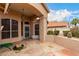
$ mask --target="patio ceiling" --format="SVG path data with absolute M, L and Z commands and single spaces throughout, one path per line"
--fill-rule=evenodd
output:
M 2 11 L 3 13 L 5 6 L 5 4 L 0 3 L 0 11 Z
M 10 3 L 9 9 L 12 10 L 19 12 L 22 14 L 23 14 L 29 17 L 31 16 L 35 16 L 33 15 L 37 16 L 41 16 L 41 14 L 36 8 L 32 6 L 27 3 L 12 3 L 11 5 Z

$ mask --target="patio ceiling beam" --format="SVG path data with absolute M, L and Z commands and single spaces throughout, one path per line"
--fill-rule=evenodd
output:
M 9 6 L 9 3 L 6 3 L 4 10 L 4 15 L 7 11 Z

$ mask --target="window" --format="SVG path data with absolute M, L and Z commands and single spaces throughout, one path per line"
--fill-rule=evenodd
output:
M 13 37 L 18 37 L 18 22 L 15 20 L 5 19 L 1 19 L 1 26 L 5 26 L 4 27 L 1 32 L 1 39 L 5 39 Z
M 23 21 L 21 21 L 21 36 L 23 36 Z
M 39 35 L 39 24 L 35 24 L 35 35 Z
M 8 19 L 2 19 L 1 22 L 1 26 L 4 26 L 4 28 L 3 28 L 1 33 L 2 35 L 1 34 L 2 39 L 9 38 L 10 38 L 10 20 Z
M 18 37 L 18 22 L 16 20 L 12 20 L 12 37 Z

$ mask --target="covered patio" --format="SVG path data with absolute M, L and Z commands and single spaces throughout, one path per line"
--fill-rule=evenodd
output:
M 5 4 L 7 3 L 4 3 L 0 4 L 0 29 L 2 25 L 3 27 L 2 31 L 1 29 L 0 32 L 0 44 L 5 43 L 6 43 L 10 42 L 18 44 L 24 44 L 24 49 L 23 49 L 20 51 L 8 50 L 10 49 L 5 48 L 1 50 L 0 48 L 0 55 L 3 56 L 17 56 L 15 55 L 20 56 L 79 56 L 79 54 L 75 52 L 56 44 L 56 42 L 60 44 L 62 42 L 59 42 L 62 41 L 58 38 L 60 41 L 54 39 L 54 37 L 53 36 L 48 38 L 47 33 L 47 20 L 48 12 L 49 12 L 45 5 L 46 4 L 40 3 L 37 4 L 36 2 L 35 4 L 33 3 L 9 3 Z
M 42 41 L 46 40 L 45 39 L 46 34 L 47 30 L 47 15 L 49 11 L 47 9 L 45 5 L 46 4 L 41 3 L 37 4 L 27 3 L 17 3 L 19 4 L 15 3 L 5 3 L 7 4 L 3 3 L 1 4 L 0 5 L 0 11 L 1 15 L 0 16 L 0 20 L 1 22 L 0 27 L 3 26 L 4 26 L 3 30 L 1 31 L 0 32 L 0 41 L 1 43 L 8 42 L 15 42 L 25 39 L 29 39 L 27 40 L 32 39 L 36 39 Z M 11 24 L 4 23 L 2 23 L 7 21 L 9 23 Z M 8 35 L 6 34 L 9 33 Z

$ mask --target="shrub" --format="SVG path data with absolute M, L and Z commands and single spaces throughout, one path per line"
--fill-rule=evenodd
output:
M 47 33 L 47 35 L 53 35 L 53 31 L 51 30 L 50 29 Z
M 71 38 L 72 37 L 72 33 L 70 32 L 68 32 L 67 35 L 68 38 Z
M 54 35 L 59 35 L 59 30 L 54 30 Z
M 76 31 L 71 31 L 73 37 L 76 37 Z
M 73 32 L 75 31 L 78 31 L 79 29 L 77 26 L 72 28 L 69 30 Z
M 75 37 L 79 38 L 79 30 L 75 31 L 72 31 L 72 36 Z
M 63 35 L 66 36 L 67 36 L 68 32 L 71 32 L 69 31 L 63 31 Z
M 22 45 L 18 47 L 15 45 L 13 48 L 13 50 L 22 50 L 24 47 L 23 43 Z
M 76 37 L 79 38 L 79 30 L 77 31 L 76 32 Z

